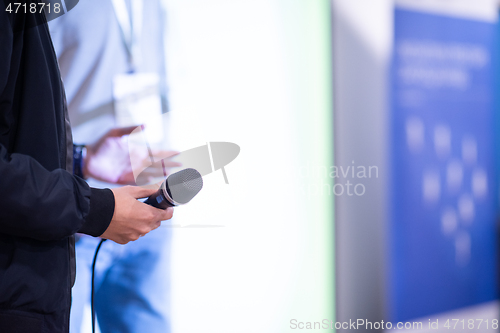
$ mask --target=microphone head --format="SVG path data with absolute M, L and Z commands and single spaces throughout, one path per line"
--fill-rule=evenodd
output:
M 188 168 L 172 174 L 167 178 L 164 184 L 168 194 L 176 203 L 181 204 L 186 204 L 201 190 L 203 186 L 203 182 L 201 174 L 197 170 L 190 168 Z

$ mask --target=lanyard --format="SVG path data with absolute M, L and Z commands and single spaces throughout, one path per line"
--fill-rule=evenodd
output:
M 143 9 L 143 0 L 129 0 L 131 3 L 131 12 L 128 11 L 126 0 L 111 0 L 113 5 L 114 9 L 121 32 L 124 45 L 127 51 L 130 70 L 135 71 L 137 65 L 140 61 L 140 50 L 139 41 L 142 31 Z

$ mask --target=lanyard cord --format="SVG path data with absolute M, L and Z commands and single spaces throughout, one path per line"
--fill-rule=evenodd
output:
M 142 33 L 143 15 L 143 0 L 129 0 L 131 5 L 129 10 L 127 6 L 126 0 L 111 0 L 121 32 L 123 43 L 127 52 L 129 65 L 131 72 L 135 70 L 138 63 L 140 63 L 140 50 L 139 41 Z

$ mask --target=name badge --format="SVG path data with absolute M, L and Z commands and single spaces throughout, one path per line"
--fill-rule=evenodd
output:
M 163 123 L 162 118 L 162 104 L 160 86 L 160 76 L 156 73 L 132 73 L 116 75 L 113 81 L 113 91 L 117 126 L 122 127 L 137 125 L 145 125 L 144 134 L 149 144 L 154 145 L 160 145 L 164 139 Z

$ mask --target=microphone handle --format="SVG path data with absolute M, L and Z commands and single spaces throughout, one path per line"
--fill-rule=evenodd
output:
M 144 201 L 144 203 L 150 205 L 159 209 L 168 209 L 166 208 L 171 207 L 176 206 L 170 202 L 165 196 L 162 189 L 163 187 L 163 184 L 158 191 L 149 197 L 148 198 L 148 199 Z M 166 183 L 165 186 L 169 186 Z

